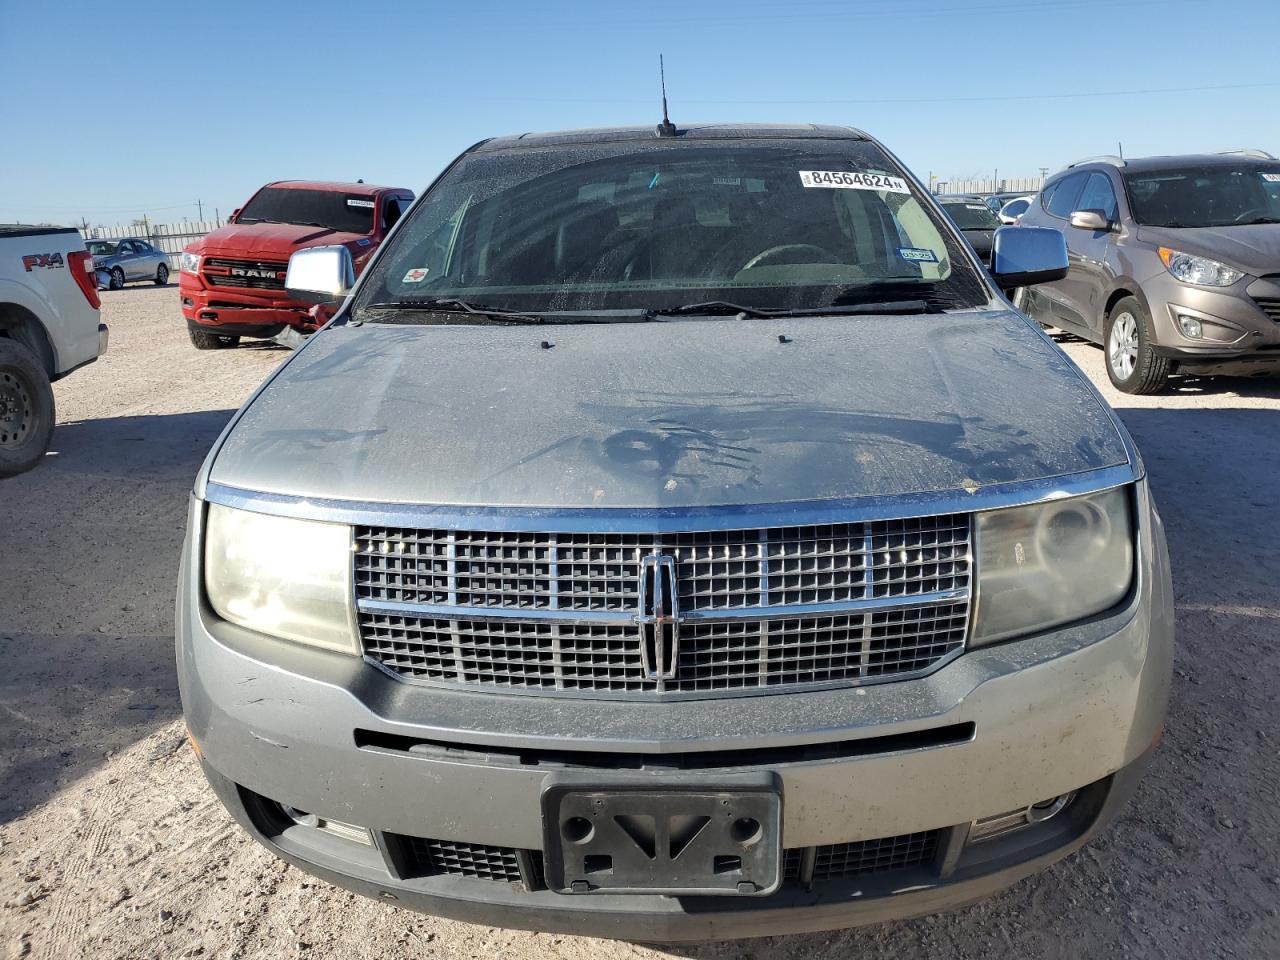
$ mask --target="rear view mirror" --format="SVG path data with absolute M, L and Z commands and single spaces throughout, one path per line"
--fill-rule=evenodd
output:
M 1102 211 L 1094 209 L 1074 211 L 1070 217 L 1070 222 L 1073 227 L 1098 232 L 1109 230 L 1111 226 L 1110 222 Z
M 991 272 L 998 286 L 1005 290 L 1060 280 L 1067 276 L 1069 265 L 1066 243 L 1061 233 L 1055 229 L 1039 227 L 1001 227 L 994 234 Z
M 355 274 L 352 258 L 348 249 L 340 245 L 307 248 L 296 252 L 289 259 L 285 282 L 286 293 L 291 298 L 302 302 L 316 304 L 336 304 L 341 302 L 354 286 Z

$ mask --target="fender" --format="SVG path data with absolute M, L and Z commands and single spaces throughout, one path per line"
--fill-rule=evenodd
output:
M 23 308 L 32 316 L 42 332 L 52 354 L 53 369 L 49 371 L 52 380 L 66 369 L 59 349 L 59 338 L 54 331 L 49 329 L 48 318 L 60 318 L 59 312 L 49 300 L 39 291 L 21 282 L 6 278 L 0 276 L 0 308 L 6 304 L 13 304 Z M 0 315 L 0 327 L 4 326 L 4 320 Z

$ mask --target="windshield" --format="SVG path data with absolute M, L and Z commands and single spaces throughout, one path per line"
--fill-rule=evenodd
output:
M 1000 226 L 999 220 L 983 202 L 975 200 L 959 202 L 953 201 L 941 203 L 944 209 L 961 230 L 994 230 Z
M 104 241 L 88 241 L 87 246 L 88 250 L 91 255 L 97 257 L 106 257 L 115 255 L 117 248 L 116 243 Z
M 365 234 L 372 232 L 375 200 L 369 197 L 321 190 L 266 187 L 253 196 L 236 218 L 237 223 L 270 222 L 318 226 L 337 231 Z
M 355 305 L 357 312 L 398 302 L 450 299 L 526 313 L 623 309 L 659 310 L 708 301 L 725 301 L 754 308 L 793 309 L 911 297 L 946 307 L 985 304 L 989 295 L 948 231 L 925 209 L 912 187 L 877 147 L 862 141 L 747 140 L 727 142 L 619 142 L 470 153 L 452 167 L 406 221 L 364 281 Z
M 1142 225 L 1162 227 L 1216 227 L 1280 221 L 1280 164 L 1242 164 L 1238 166 L 1213 165 L 1124 174 L 1135 222 Z

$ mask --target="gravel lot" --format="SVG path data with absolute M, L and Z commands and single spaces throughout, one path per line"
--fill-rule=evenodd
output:
M 111 353 L 55 388 L 60 416 L 51 456 L 37 471 L 0 483 L 0 819 L 0 957 L 66 958 L 303 957 L 740 957 L 765 958 L 1038 957 L 1255 957 L 1280 955 L 1280 691 L 1274 679 L 1280 675 L 1280 514 L 1274 503 L 1280 468 L 1280 381 L 1187 381 L 1157 398 L 1134 399 L 1109 391 L 1099 349 L 1075 341 L 1064 348 L 1109 393 L 1144 452 L 1168 528 L 1178 601 L 1179 655 L 1166 740 L 1135 800 L 1118 826 L 1077 856 L 992 900 L 950 915 L 841 933 L 660 950 L 629 944 L 505 931 L 427 918 L 347 894 L 283 865 L 241 834 L 213 798 L 183 740 L 172 655 L 173 593 L 188 492 L 199 463 L 234 408 L 288 353 L 272 346 L 199 354 L 188 344 L 174 287 L 104 292 L 103 318 L 111 325 Z

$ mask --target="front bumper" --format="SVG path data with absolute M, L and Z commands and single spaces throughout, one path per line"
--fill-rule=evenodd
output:
M 288 326 L 305 333 L 313 332 L 319 325 L 318 319 L 312 315 L 308 305 L 290 300 L 280 292 L 255 290 L 250 292 L 234 289 L 223 289 L 206 286 L 203 278 L 184 271 L 179 274 L 179 287 L 182 313 L 189 325 L 225 335 L 271 338 Z
M 1262 305 L 1269 303 L 1280 305 L 1280 282 L 1267 278 L 1257 279 L 1247 278 L 1228 288 L 1197 287 L 1180 282 L 1164 272 L 1143 284 L 1155 330 L 1153 349 L 1155 353 L 1176 361 L 1183 372 L 1244 376 L 1280 371 L 1280 321 L 1271 318 Z M 1202 338 L 1187 337 L 1177 322 L 1178 315 L 1189 315 L 1200 321 L 1206 336 Z
M 1171 669 L 1173 620 L 1167 555 L 1156 515 L 1142 504 L 1138 584 L 1123 609 L 1062 630 L 970 652 L 923 679 L 845 690 L 655 704 L 557 699 L 427 689 L 399 682 L 353 657 L 308 650 L 219 622 L 204 603 L 191 558 L 199 556 L 201 517 L 196 503 L 180 581 L 177 626 L 179 678 L 187 721 L 216 792 L 246 829 L 288 861 L 344 887 L 429 912 L 485 923 L 642 940 L 697 940 L 819 930 L 934 912 L 986 896 L 1074 850 L 1114 817 L 1127 798 L 1162 727 Z M 727 773 L 772 772 L 783 785 L 782 845 L 803 864 L 838 846 L 930 834 L 933 855 L 901 869 L 863 873 L 810 884 L 796 878 L 768 897 L 565 896 L 539 888 L 543 841 L 540 796 L 550 777 L 567 767 L 605 787 L 623 777 L 707 781 Z M 507 882 L 415 868 L 408 855 L 413 838 L 471 849 L 473 858 L 511 854 L 521 869 Z M 970 823 L 1074 791 L 1078 798 L 1058 817 L 1001 839 L 966 846 Z M 271 801 L 374 831 L 372 847 L 283 821 Z M 825 751 L 819 760 L 799 756 L 816 744 Z M 750 751 L 725 762 L 724 751 Z

